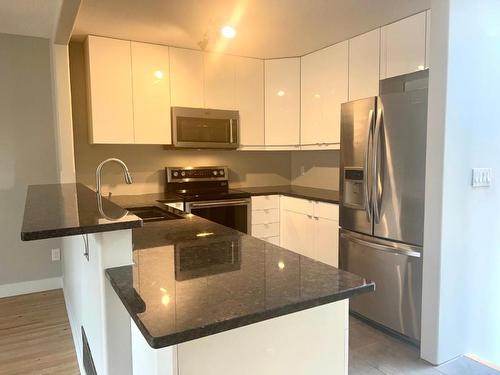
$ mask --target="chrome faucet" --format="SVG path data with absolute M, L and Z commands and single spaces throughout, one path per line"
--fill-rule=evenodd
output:
M 101 195 L 101 173 L 103 166 L 109 162 L 115 162 L 117 163 L 122 167 L 124 175 L 125 181 L 128 184 L 132 184 L 133 181 L 128 169 L 126 165 L 122 160 L 115 158 L 109 158 L 100 163 L 96 170 L 96 191 L 99 196 Z

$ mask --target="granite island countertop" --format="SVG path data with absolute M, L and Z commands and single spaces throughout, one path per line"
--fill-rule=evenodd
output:
M 104 198 L 98 199 L 97 193 L 81 183 L 66 183 L 62 184 L 29 185 L 27 193 L 21 235 L 21 240 L 26 241 L 60 237 L 81 234 L 103 232 L 141 227 L 143 223 L 139 217 L 129 213 L 121 207 Z
M 184 212 L 162 206 L 154 200 L 150 202 L 181 216 L 181 219 L 149 223 L 132 231 L 134 264 L 106 270 L 106 275 L 115 291 L 150 346 L 156 348 L 169 346 L 333 302 L 374 290 L 375 285 L 363 278 L 271 244 L 224 226 Z M 120 201 L 128 208 L 138 199 L 121 197 Z M 144 196 L 140 201 L 145 204 Z

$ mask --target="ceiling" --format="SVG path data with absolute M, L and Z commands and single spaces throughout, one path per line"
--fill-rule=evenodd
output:
M 431 0 L 172 0 L 83 0 L 73 34 L 73 40 L 83 40 L 86 35 L 91 34 L 190 48 L 199 49 L 199 42 L 208 36 L 208 50 L 217 50 L 237 55 L 267 58 L 301 55 L 313 51 L 429 8 Z M 219 29 L 226 24 L 233 25 L 237 30 L 236 38 L 229 40 L 220 38 Z
M 63 0 L 0 0 L 0 33 L 12 34 L 48 38 L 52 37 L 56 25 Z

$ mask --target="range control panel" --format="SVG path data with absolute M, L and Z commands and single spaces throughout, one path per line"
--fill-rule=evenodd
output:
M 166 173 L 168 182 L 178 182 L 201 181 L 214 181 L 227 180 L 228 176 L 228 167 L 188 167 L 184 168 L 172 167 L 166 167 Z

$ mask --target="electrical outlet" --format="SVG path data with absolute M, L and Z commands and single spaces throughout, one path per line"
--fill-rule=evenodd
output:
M 60 261 L 60 249 L 58 248 L 54 249 L 51 250 L 52 257 L 52 261 Z
M 301 175 L 303 176 L 305 173 L 305 167 L 303 166 L 301 166 L 300 171 Z
M 492 169 L 490 168 L 473 168 L 472 179 L 472 186 L 475 187 L 488 187 L 491 185 L 492 177 Z

